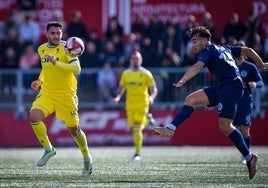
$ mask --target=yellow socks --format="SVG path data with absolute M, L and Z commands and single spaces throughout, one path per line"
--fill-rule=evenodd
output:
M 45 148 L 46 148 L 50 147 L 51 149 L 51 144 L 47 135 L 47 129 L 44 123 L 42 122 L 44 121 L 39 121 L 41 122 L 31 123 L 31 124 L 34 132 L 41 145 Z
M 87 139 L 85 134 L 81 129 L 80 132 L 75 138 L 74 136 L 74 139 L 80 150 L 84 158 L 89 158 L 89 151 L 87 143 Z
M 135 154 L 140 154 L 143 142 L 143 137 L 142 130 L 139 125 L 135 125 L 133 128 L 133 135 L 135 150 Z

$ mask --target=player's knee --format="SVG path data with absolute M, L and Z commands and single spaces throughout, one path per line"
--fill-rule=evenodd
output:
M 141 131 L 141 127 L 138 125 L 134 125 L 132 129 L 133 134 L 134 133 L 137 133 Z
M 30 114 L 29 119 L 30 122 L 33 123 L 40 122 L 38 120 L 40 119 L 34 114 Z
M 78 126 L 74 127 L 71 127 L 67 126 L 68 129 L 70 134 L 74 137 L 80 136 L 79 135 L 81 131 L 79 127 Z
M 188 95 L 185 99 L 184 104 L 189 106 L 193 106 L 193 108 L 196 104 L 195 105 L 196 101 L 196 100 L 192 95 Z
M 38 111 L 34 110 L 32 111 L 31 111 L 29 116 L 29 120 L 31 123 L 35 123 L 43 120 L 43 114 Z
M 219 118 L 219 128 L 221 132 L 228 136 L 229 135 L 230 135 L 235 128 L 231 123 L 231 120 L 224 118 Z

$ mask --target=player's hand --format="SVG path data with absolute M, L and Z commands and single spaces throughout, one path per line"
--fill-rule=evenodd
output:
M 118 96 L 113 99 L 113 104 L 117 105 L 120 100 L 120 97 Z
M 34 91 L 38 90 L 42 83 L 42 81 L 38 79 L 39 80 L 35 80 L 31 83 L 31 87 Z
M 151 96 L 149 96 L 149 103 L 151 106 L 154 102 L 154 98 Z
M 177 83 L 173 83 L 173 86 L 176 87 L 181 87 L 185 84 L 184 83 L 183 81 L 178 81 Z
M 256 87 L 256 82 L 252 82 L 254 81 L 250 82 L 247 84 L 251 87 L 249 88 L 255 89 Z
M 48 54 L 44 56 L 48 59 L 49 63 L 50 62 L 54 65 L 55 65 L 57 60 L 55 56 L 51 54 Z
M 265 62 L 264 65 L 263 69 L 266 70 L 268 70 L 268 62 Z

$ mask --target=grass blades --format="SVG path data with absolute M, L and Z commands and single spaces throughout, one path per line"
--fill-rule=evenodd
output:
M 90 151 L 93 157 L 93 173 L 88 179 L 81 176 L 83 164 L 80 152 L 77 147 L 63 148 L 57 148 L 57 155 L 50 159 L 47 165 L 42 167 L 37 167 L 36 162 L 42 155 L 44 151 L 40 148 L 0 148 L 0 187 L 62 187 L 125 187 L 140 187 L 144 188 L 151 187 L 222 187 L 268 187 L 268 147 L 252 147 L 252 151 L 259 155 L 258 172 L 256 176 L 253 180 L 248 180 L 248 173 L 246 165 L 239 163 L 241 158 L 240 154 L 235 147 L 153 147 L 145 146 L 142 151 L 142 161 L 134 161 L 131 160 L 134 151 L 134 147 L 90 147 Z

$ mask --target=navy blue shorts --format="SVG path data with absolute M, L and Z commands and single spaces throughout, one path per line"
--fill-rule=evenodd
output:
M 244 95 L 240 101 L 239 102 L 237 108 L 237 112 L 235 118 L 233 122 L 233 124 L 237 126 L 242 125 L 250 126 L 252 121 L 253 115 L 253 99 L 252 97 L 248 97 Z
M 237 109 L 237 105 L 239 101 L 243 94 L 243 88 L 233 85 L 221 85 L 219 86 L 212 86 L 204 89 L 204 91 L 208 97 L 209 103 L 208 107 L 217 106 L 218 110 L 218 116 L 222 118 L 234 119 L 236 114 Z

